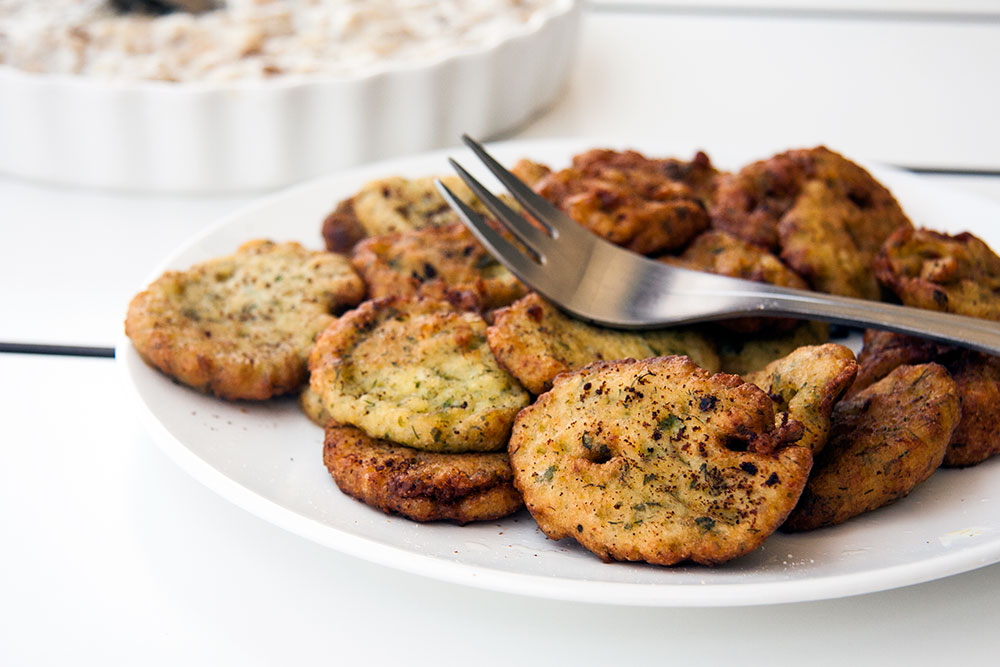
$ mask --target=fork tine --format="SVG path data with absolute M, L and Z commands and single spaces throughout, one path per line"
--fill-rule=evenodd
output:
M 537 284 L 543 276 L 542 269 L 536 259 L 525 254 L 516 246 L 494 229 L 477 213 L 458 197 L 439 179 L 435 179 L 435 184 L 440 193 L 473 234 L 491 254 L 509 269 L 517 277 L 530 286 Z
M 533 225 L 518 213 L 513 210 L 486 188 L 453 159 L 449 158 L 449 163 L 473 193 L 497 219 L 499 223 L 509 230 L 538 257 L 543 252 L 551 247 L 552 238 L 545 232 Z
M 477 142 L 467 135 L 463 134 L 462 138 L 465 143 L 509 191 L 517 202 L 523 206 L 529 213 L 552 233 L 554 239 L 561 233 L 565 234 L 587 232 L 584 228 L 553 204 L 536 193 L 513 174 L 501 165 Z

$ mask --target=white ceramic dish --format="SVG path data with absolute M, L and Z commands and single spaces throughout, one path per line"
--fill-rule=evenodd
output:
M 351 78 L 284 79 L 221 83 L 109 82 L 83 77 L 30 74 L 0 64 L 0 172 L 45 182 L 112 189 L 185 193 L 207 193 L 269 189 L 284 186 L 351 165 L 453 145 L 463 132 L 485 137 L 510 129 L 553 101 L 562 90 L 572 60 L 579 19 L 577 0 L 555 0 L 550 8 L 532 18 L 521 31 L 480 47 L 411 66 L 389 66 Z
M 546 540 L 525 512 L 504 520 L 460 527 L 448 524 L 419 524 L 370 509 L 339 492 L 321 462 L 322 431 L 304 418 L 291 398 L 259 405 L 226 403 L 181 387 L 145 365 L 124 338 L 116 351 L 142 416 L 158 444 L 186 471 L 229 500 L 276 525 L 327 546 L 384 565 L 427 576 L 495 590 L 556 599 L 636 605 L 681 606 L 750 605 L 832 598 L 882 590 L 934 579 L 1000 561 L 1000 458 L 963 470 L 940 470 L 902 501 L 832 528 L 795 535 L 775 534 L 756 552 L 720 567 L 658 567 L 639 564 L 605 564 L 572 543 Z M 260 236 L 296 240 L 320 248 L 319 222 L 338 200 L 353 193 L 364 181 L 392 174 L 417 176 L 447 172 L 444 151 L 340 172 L 274 196 L 226 218 L 177 251 L 149 276 L 233 251 L 241 241 Z M 1000 208 L 995 203 L 943 189 L 912 175 L 874 166 L 871 170 L 894 191 L 916 224 L 951 232 L 969 229 L 994 246 L 1000 246 Z M 515 142 L 493 147 L 495 154 L 508 164 L 526 155 L 559 167 L 577 150 L 610 142 Z M 721 167 L 733 167 L 760 156 L 729 156 L 705 147 Z M 652 155 L 678 154 L 655 146 L 638 146 Z M 477 166 L 473 157 L 453 150 L 470 167 Z

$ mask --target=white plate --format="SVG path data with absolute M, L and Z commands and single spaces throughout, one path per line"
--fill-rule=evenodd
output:
M 977 568 L 1000 560 L 1000 457 L 966 470 L 940 470 L 903 501 L 835 527 L 802 534 L 772 536 L 756 552 L 718 568 L 690 566 L 668 568 L 636 564 L 605 564 L 571 542 L 546 540 L 526 512 L 504 520 L 460 527 L 449 524 L 420 524 L 385 515 L 339 493 L 321 461 L 322 431 L 307 420 L 290 398 L 258 405 L 225 403 L 180 386 L 145 365 L 125 339 L 116 352 L 155 440 L 182 468 L 227 499 L 274 524 L 345 553 L 413 573 L 494 590 L 557 599 L 637 605 L 696 606 L 764 604 L 832 598 L 899 587 Z M 266 199 L 223 220 L 180 249 L 151 274 L 150 281 L 167 268 L 182 268 L 214 256 L 231 253 L 241 242 L 254 237 L 297 240 L 321 248 L 320 224 L 327 211 L 370 179 L 395 174 L 414 176 L 447 172 L 446 153 L 440 152 L 339 172 Z M 895 193 L 916 224 L 950 232 L 968 229 L 1000 248 L 1000 207 L 987 201 L 943 189 L 914 176 L 889 169 L 871 168 Z M 526 155 L 559 167 L 577 150 L 611 143 L 590 141 L 524 142 L 493 146 L 496 155 L 507 163 Z M 760 156 L 732 155 L 707 147 L 720 166 L 731 168 Z M 678 155 L 668 147 L 642 146 L 650 154 Z M 456 155 L 470 167 L 478 167 L 471 156 Z

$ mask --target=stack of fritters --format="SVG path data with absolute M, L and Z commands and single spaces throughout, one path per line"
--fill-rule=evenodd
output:
M 182 382 L 229 399 L 259 399 L 299 391 L 303 412 L 325 428 L 323 460 L 340 490 L 374 507 L 419 521 L 448 520 L 460 523 L 499 518 L 526 506 L 546 536 L 571 537 L 603 559 L 718 564 L 754 550 L 777 528 L 798 531 L 833 525 L 904 497 L 942 465 L 968 466 L 1000 453 L 1000 427 L 992 413 L 1000 397 L 1000 359 L 896 334 L 868 331 L 861 356 L 828 341 L 826 324 L 746 317 L 718 324 L 641 332 L 614 331 L 575 320 L 529 291 L 476 242 L 435 190 L 432 178 L 390 177 L 370 183 L 337 206 L 321 226 L 328 252 L 308 252 L 296 244 L 249 242 L 234 255 L 165 275 L 133 300 L 125 328 L 144 359 Z M 581 224 L 615 243 L 675 265 L 779 285 L 868 298 L 895 298 L 906 304 L 998 320 L 1000 316 L 1000 258 L 971 234 L 950 236 L 913 228 L 889 192 L 859 166 L 822 147 L 789 151 L 731 173 L 719 172 L 702 152 L 688 162 L 600 148 L 583 153 L 562 171 L 522 159 L 513 171 Z M 450 188 L 485 216 L 482 206 L 457 178 L 445 178 Z

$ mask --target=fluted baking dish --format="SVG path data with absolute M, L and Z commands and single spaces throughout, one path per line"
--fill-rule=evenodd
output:
M 516 126 L 560 94 L 571 63 L 580 15 L 576 0 L 555 0 L 526 23 L 521 30 L 481 45 L 418 64 L 391 65 L 350 76 L 178 83 L 154 81 L 122 82 L 58 74 L 34 74 L 0 64 L 0 173 L 46 182 L 123 190 L 187 193 L 233 192 L 276 188 L 343 167 L 392 156 L 455 144 L 463 132 L 485 138 Z

